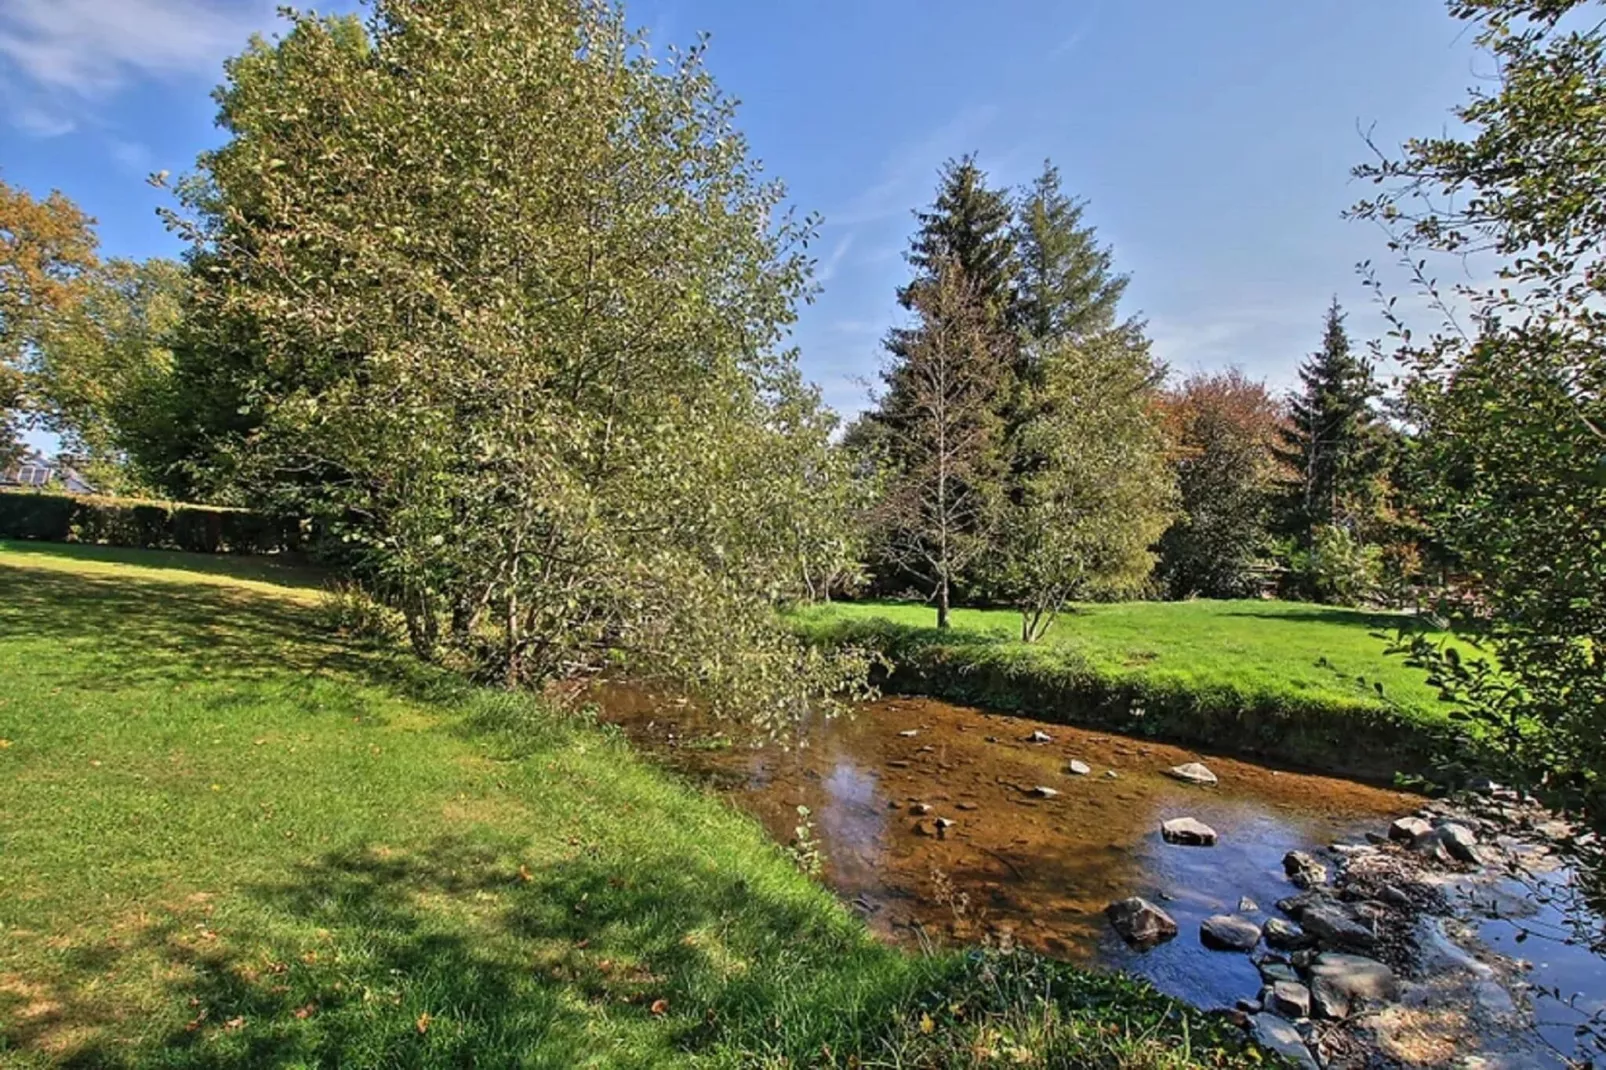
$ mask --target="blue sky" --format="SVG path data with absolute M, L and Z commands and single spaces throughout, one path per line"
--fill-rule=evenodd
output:
M 1357 127 L 1371 127 L 1384 145 L 1446 129 L 1450 109 L 1490 68 L 1438 0 L 855 0 L 633 0 L 629 13 L 661 42 L 688 42 L 699 30 L 713 33 L 709 64 L 725 90 L 743 101 L 741 125 L 771 172 L 786 181 L 795 203 L 826 218 L 816 250 L 823 293 L 802 316 L 796 335 L 806 370 L 840 411 L 857 410 L 880 364 L 879 338 L 898 315 L 892 293 L 907 275 L 903 258 L 913 209 L 929 200 L 943 159 L 973 150 L 997 183 L 1023 184 L 1051 157 L 1132 280 L 1126 311 L 1145 314 L 1158 353 L 1180 373 L 1235 364 L 1281 388 L 1318 340 L 1322 310 L 1335 292 L 1352 309 L 1351 326 L 1360 339 L 1380 330 L 1353 265 L 1387 255 L 1377 230 L 1338 217 L 1366 189 L 1350 181 L 1349 168 L 1368 154 Z M 154 169 L 182 173 L 217 136 L 208 92 L 251 31 L 274 32 L 276 0 L 0 0 L 0 175 L 39 194 L 58 187 L 98 218 L 105 253 L 138 257 L 179 251 L 154 214 L 164 195 L 142 181 Z

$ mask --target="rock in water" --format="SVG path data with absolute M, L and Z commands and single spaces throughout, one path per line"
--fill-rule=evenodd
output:
M 1242 914 L 1257 913 L 1261 910 L 1257 902 L 1248 896 L 1244 896 L 1240 898 L 1238 906 L 1238 912 Z
M 1419 817 L 1407 816 L 1395 820 L 1391 825 L 1389 831 L 1390 839 L 1408 844 L 1413 842 L 1419 837 L 1431 831 L 1431 826 L 1429 822 Z
M 1267 986 L 1261 994 L 1261 1001 L 1266 1010 L 1288 1019 L 1296 1019 L 1308 1017 L 1310 1013 L 1311 1001 L 1311 994 L 1304 984 L 1292 981 L 1280 980 Z
M 1261 935 L 1260 928 L 1246 919 L 1230 915 L 1212 915 L 1201 924 L 1201 941 L 1205 946 L 1215 950 L 1238 951 L 1248 951 L 1258 943 Z
M 1218 778 L 1207 767 L 1200 763 L 1194 762 L 1173 767 L 1166 772 L 1175 779 L 1186 782 L 1204 785 L 1214 785 L 1218 783 Z
M 1446 851 L 1456 860 L 1469 864 L 1479 864 L 1482 860 L 1478 851 L 1476 835 L 1465 826 L 1457 823 L 1446 823 L 1438 828 L 1437 834 Z
M 1381 962 L 1361 956 L 1328 952 L 1317 957 L 1310 967 L 1310 986 L 1314 1010 L 1321 1017 L 1342 1019 L 1365 1008 L 1389 1003 L 1398 998 L 1398 984 L 1391 970 Z
M 1177 924 L 1166 912 L 1141 897 L 1131 897 L 1109 904 L 1106 908 L 1105 913 L 1115 931 L 1133 946 L 1145 949 L 1175 937 L 1178 932 Z
M 1370 949 L 1376 945 L 1376 935 L 1373 929 L 1355 918 L 1338 903 L 1309 907 L 1301 912 L 1300 919 L 1303 928 L 1325 946 L 1345 946 L 1362 949 Z
M 1263 932 L 1267 945 L 1273 949 L 1291 951 L 1313 946 L 1315 939 L 1294 923 L 1278 918 L 1272 918 L 1266 922 Z
M 1296 969 L 1291 965 L 1287 963 L 1271 961 L 1262 961 L 1258 967 L 1262 979 L 1268 986 L 1279 981 L 1297 982 L 1301 979 Z
M 1193 846 L 1214 846 L 1217 842 L 1217 834 L 1215 830 L 1191 817 L 1185 817 L 1168 820 L 1162 823 L 1161 830 L 1163 839 L 1168 843 Z
M 1261 1013 L 1252 1019 L 1252 1035 L 1258 1044 L 1294 1062 L 1303 1070 L 1318 1070 L 1318 1065 L 1297 1029 L 1288 1021 L 1273 1014 Z
M 1309 889 L 1326 883 L 1328 876 L 1326 867 L 1309 854 L 1302 851 L 1289 851 L 1283 859 L 1284 869 L 1291 882 L 1302 889 Z
M 1079 760 L 1071 760 L 1067 766 L 1067 770 L 1071 775 L 1084 776 L 1091 774 L 1092 770 L 1088 764 Z

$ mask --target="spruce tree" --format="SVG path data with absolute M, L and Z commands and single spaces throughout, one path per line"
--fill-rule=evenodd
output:
M 1071 199 L 1063 192 L 1059 170 L 1047 160 L 1042 173 L 1020 196 L 1013 233 L 1020 263 L 1014 316 L 1023 339 L 1022 354 L 1025 373 L 1040 359 L 1044 351 L 1062 342 L 1083 340 L 1116 327 L 1119 301 L 1127 288 L 1128 276 L 1112 272 L 1113 258 L 1110 247 L 1098 245 L 1094 228 L 1082 222 L 1086 202 Z
M 1371 404 L 1378 393 L 1370 363 L 1354 353 L 1344 324 L 1345 314 L 1335 296 L 1326 314 L 1322 347 L 1298 369 L 1302 387 L 1289 398 L 1289 417 L 1277 455 L 1293 470 L 1286 521 L 1291 532 L 1307 545 L 1316 528 L 1335 525 L 1353 527 L 1357 521 L 1356 508 L 1368 492 L 1372 474 L 1372 441 L 1375 419 Z

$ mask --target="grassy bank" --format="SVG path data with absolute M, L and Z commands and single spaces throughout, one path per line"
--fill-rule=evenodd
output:
M 1035 645 L 1018 641 L 1019 615 L 1006 610 L 957 610 L 949 631 L 937 631 L 930 607 L 895 603 L 842 604 L 802 608 L 793 617 L 799 631 L 819 642 L 867 642 L 887 652 L 895 665 L 887 687 L 1068 723 L 1091 725 L 1181 742 L 1220 752 L 1256 756 L 1373 779 L 1429 772 L 1451 727 L 1422 673 L 1387 655 L 1381 632 L 1391 633 L 1410 618 L 1299 603 L 1203 600 L 1178 603 L 1130 603 L 1077 607 Z
M 1148 987 L 1022 956 L 910 955 L 877 943 L 826 891 L 798 874 L 758 827 L 723 804 L 644 765 L 611 733 L 518 696 L 470 689 L 395 652 L 337 640 L 317 629 L 316 593 L 273 569 L 234 579 L 219 559 L 0 545 L 0 981 L 0 1065 L 130 1067 L 787 1065 L 1172 1067 L 1250 1064 L 1225 1026 L 1157 997 Z

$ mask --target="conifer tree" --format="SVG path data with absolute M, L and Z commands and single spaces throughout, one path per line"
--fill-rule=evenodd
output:
M 1333 526 L 1355 527 L 1357 510 L 1372 481 L 1372 433 L 1376 419 L 1371 405 L 1378 393 L 1370 363 L 1353 352 L 1344 324 L 1345 314 L 1335 296 L 1326 314 L 1322 347 L 1298 369 L 1302 387 L 1289 398 L 1289 417 L 1277 455 L 1293 471 L 1286 517 L 1289 531 L 1307 544 L 1316 528 Z

